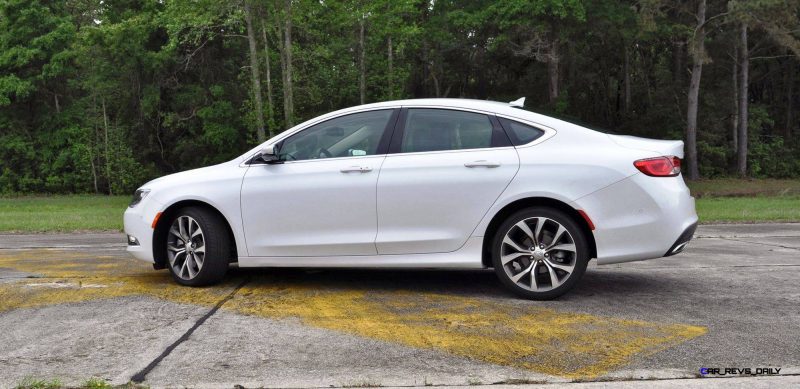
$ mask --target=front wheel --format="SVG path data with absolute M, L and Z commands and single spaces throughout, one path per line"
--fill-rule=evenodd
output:
M 585 233 L 572 218 L 558 210 L 544 207 L 532 207 L 517 212 L 508 218 L 498 229 L 493 241 L 492 250 L 492 259 L 495 272 L 503 284 L 517 294 L 526 298 L 538 300 L 546 300 L 559 297 L 574 287 L 585 271 L 589 260 L 589 250 Z
M 230 252 L 230 244 L 224 222 L 219 215 L 206 209 L 197 207 L 189 207 L 179 210 L 176 214 L 167 233 L 166 246 L 168 266 L 173 277 L 179 284 L 190 286 L 202 286 L 217 283 L 223 279 L 228 269 L 228 256 Z

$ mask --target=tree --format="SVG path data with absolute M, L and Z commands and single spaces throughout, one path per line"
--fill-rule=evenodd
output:
M 264 46 L 264 54 L 265 66 L 268 103 L 267 114 L 267 120 L 270 138 L 276 135 L 274 129 L 275 125 L 274 120 L 274 104 L 272 83 L 270 54 L 269 41 L 265 20 L 262 17 L 261 22 L 262 39 Z
M 287 128 L 294 125 L 294 110 L 293 69 L 293 63 L 292 54 L 293 50 L 292 37 L 292 0 L 284 0 L 280 5 L 276 6 L 276 10 L 273 14 L 277 17 L 276 22 L 278 26 L 279 45 L 282 74 L 283 87 L 284 115 L 285 124 Z
M 739 100 L 737 112 L 738 119 L 737 128 L 737 171 L 740 177 L 747 176 L 748 133 L 748 120 L 749 108 L 748 109 L 749 64 L 748 27 L 746 23 L 741 23 L 739 27 L 739 37 L 737 65 L 739 78 L 737 83 L 739 88 L 737 95 Z
M 699 17 L 701 1 L 655 0 L 512 0 L 500 2 L 488 0 L 354 0 L 294 1 L 289 0 L 95 1 L 46 2 L 39 0 L 0 0 L 0 193 L 67 192 L 126 193 L 157 176 L 232 159 L 295 122 L 363 102 L 412 97 L 458 97 L 510 101 L 526 95 L 528 108 L 593 127 L 649 138 L 675 139 L 686 136 L 687 178 L 744 175 L 759 177 L 800 177 L 799 90 L 800 0 L 706 1 L 705 18 Z
M 737 143 L 736 151 L 737 161 L 737 174 L 741 177 L 746 177 L 748 173 L 749 132 L 750 62 L 752 48 L 748 42 L 748 32 L 751 26 L 766 32 L 769 38 L 790 51 L 796 56 L 800 56 L 800 40 L 795 36 L 800 20 L 797 12 L 800 7 L 800 1 L 794 0 L 787 1 L 777 0 L 738 1 L 731 0 L 728 5 L 731 16 L 730 21 L 737 26 L 738 34 L 736 68 L 738 74 L 737 91 L 738 102 Z M 793 8 L 794 12 L 787 12 L 787 5 Z M 787 127 L 792 125 L 787 122 Z
M 693 180 L 699 179 L 699 171 L 697 157 L 697 124 L 698 102 L 703 64 L 708 61 L 705 47 L 706 29 L 706 0 L 697 0 L 696 25 L 695 31 L 690 44 L 690 55 L 692 59 L 691 81 L 689 85 L 687 103 L 686 149 L 687 149 L 686 157 L 688 168 L 688 179 Z
M 554 104 L 559 97 L 560 67 L 563 57 L 561 49 L 565 34 L 565 26 L 572 22 L 583 22 L 586 18 L 584 2 L 580 0 L 550 0 L 544 1 L 517 0 L 501 2 L 494 7 L 500 19 L 499 23 L 501 27 L 505 27 L 520 39 L 508 36 L 508 42 L 512 45 L 514 54 L 518 56 L 535 59 L 547 65 L 548 85 L 548 96 L 550 104 Z M 531 24 L 532 19 L 539 22 Z
M 249 0 L 244 0 L 244 13 L 245 17 L 250 58 L 250 63 L 252 82 L 252 87 L 254 99 L 254 108 L 257 120 L 257 136 L 258 142 L 264 142 L 266 139 L 264 125 L 263 104 L 262 99 L 260 74 L 257 45 L 255 31 L 255 27 L 253 21 L 253 11 Z

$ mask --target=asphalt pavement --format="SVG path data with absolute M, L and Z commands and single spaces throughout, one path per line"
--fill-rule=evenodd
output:
M 593 263 L 576 289 L 556 301 L 540 302 L 520 300 L 504 290 L 491 271 L 232 269 L 224 284 L 207 288 L 186 288 L 175 285 L 166 270 L 157 271 L 125 254 L 125 236 L 117 233 L 0 235 L 0 388 L 13 387 L 27 378 L 52 379 L 76 386 L 95 376 L 115 385 L 137 382 L 150 387 L 274 387 L 465 386 L 490 385 L 514 387 L 537 384 L 583 387 L 798 387 L 800 376 L 800 224 L 700 225 L 694 240 L 681 255 L 641 262 L 599 266 Z

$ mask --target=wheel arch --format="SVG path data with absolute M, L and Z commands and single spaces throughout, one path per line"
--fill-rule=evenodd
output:
M 597 249 L 594 235 L 591 228 L 586 220 L 577 210 L 566 203 L 552 198 L 544 197 L 529 197 L 516 200 L 506 205 L 495 214 L 488 225 L 483 237 L 482 258 L 482 262 L 485 267 L 492 267 L 491 250 L 492 241 L 500 225 L 510 216 L 514 213 L 522 209 L 537 206 L 550 207 L 564 212 L 576 222 L 586 235 L 590 248 L 590 258 L 596 258 L 597 254 Z
M 167 207 L 161 214 L 153 230 L 153 250 L 154 266 L 157 270 L 165 268 L 167 259 L 165 250 L 166 246 L 166 234 L 175 215 L 179 210 L 188 207 L 194 207 L 203 208 L 215 213 L 225 222 L 225 226 L 231 245 L 231 262 L 236 262 L 238 257 L 237 251 L 236 238 L 231 227 L 230 221 L 218 209 L 206 202 L 192 199 L 177 201 Z

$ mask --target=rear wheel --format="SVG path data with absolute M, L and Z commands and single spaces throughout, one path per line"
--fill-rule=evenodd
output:
M 526 298 L 540 300 L 552 299 L 562 295 L 574 287 L 584 273 L 590 258 L 587 240 L 584 232 L 573 219 L 559 210 L 543 207 L 533 207 L 519 211 L 508 218 L 498 229 L 493 241 L 492 258 L 495 272 L 503 284 L 517 294 Z
M 179 284 L 190 286 L 201 286 L 214 284 L 222 280 L 227 272 L 230 249 L 230 244 L 223 220 L 219 215 L 206 209 L 197 207 L 188 207 L 177 212 L 167 233 L 166 246 L 168 266 L 173 277 Z

